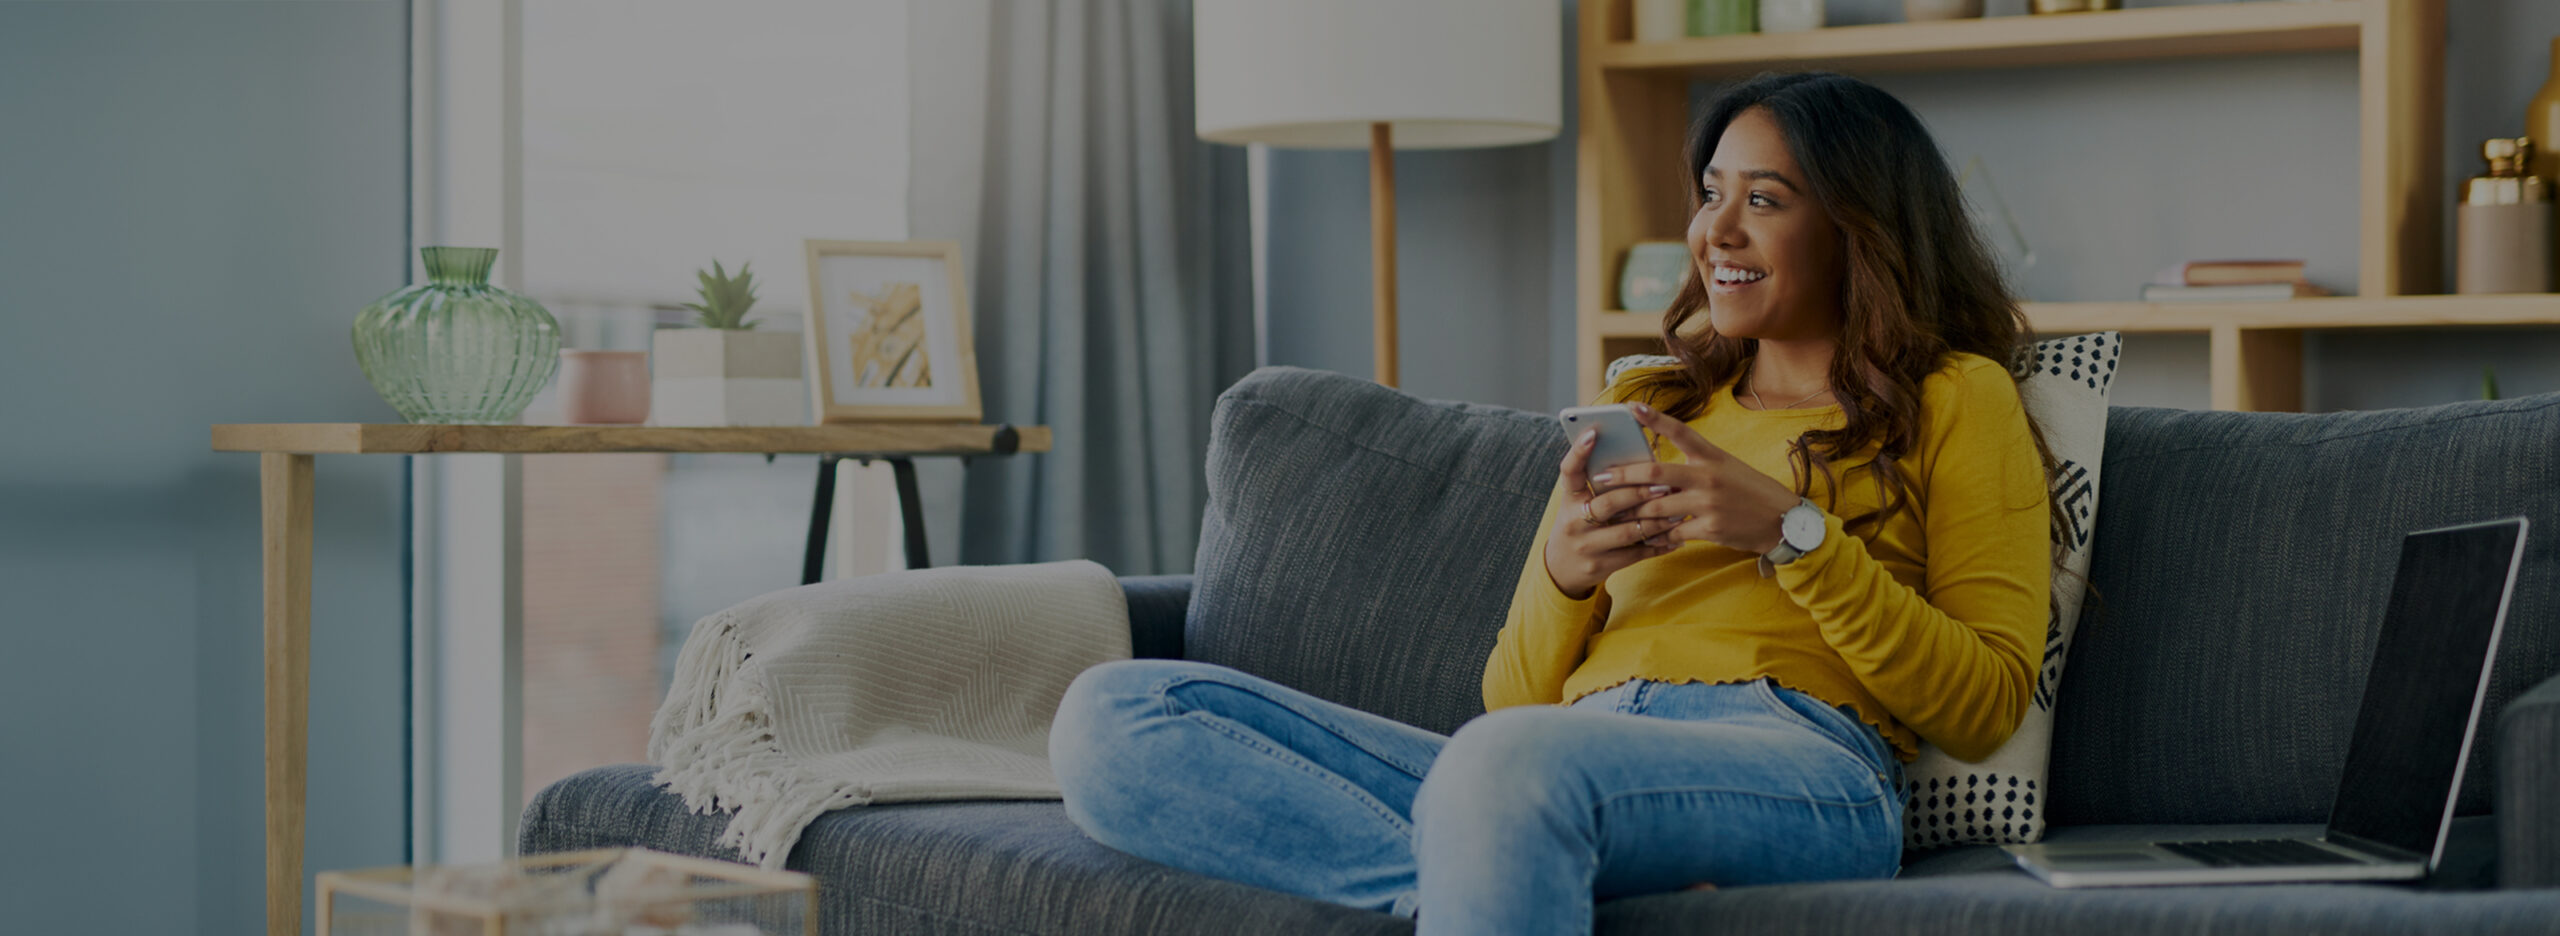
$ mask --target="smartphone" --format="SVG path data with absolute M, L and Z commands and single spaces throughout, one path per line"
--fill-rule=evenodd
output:
M 1600 405 L 1570 407 L 1559 411 L 1558 418 L 1569 440 L 1576 438 L 1585 430 L 1596 427 L 1599 431 L 1587 463 L 1587 473 L 1593 474 L 1629 465 L 1655 461 L 1653 448 L 1646 433 L 1625 404 L 1604 404 Z M 1604 491 L 1621 485 L 1595 486 L 1595 491 Z

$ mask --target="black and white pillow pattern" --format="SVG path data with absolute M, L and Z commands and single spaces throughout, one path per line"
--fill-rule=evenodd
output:
M 1604 388 L 1614 385 L 1621 374 L 1627 370 L 1636 368 L 1678 365 L 1680 359 L 1669 355 L 1628 355 L 1614 360 L 1607 366 L 1602 384 Z
M 2055 697 L 2084 596 L 2093 539 L 2109 392 L 2121 350 L 2119 333 L 2103 332 L 2043 340 L 2013 363 L 2013 373 L 2025 374 L 2020 386 L 2025 404 L 2059 464 L 2049 491 L 2065 517 L 2065 551 L 2052 580 L 2054 610 L 2048 621 L 2043 658 L 2029 708 L 2017 732 L 2000 748 L 1979 762 L 1960 761 L 1924 741 L 1917 760 L 1906 767 L 1906 849 L 1915 850 L 1969 843 L 2034 843 L 2045 829 L 2046 786 Z
M 2013 363 L 2026 407 L 2059 463 L 2050 490 L 2066 519 L 2065 550 L 2052 582 L 2054 610 L 2048 620 L 2045 645 L 2030 708 L 2016 732 L 2000 749 L 1978 762 L 1961 762 L 1924 740 L 1917 760 L 1905 768 L 1905 845 L 1910 851 L 1969 843 L 2034 843 L 2044 832 L 2045 789 L 2055 696 L 2083 598 L 2094 530 L 2109 392 L 2121 350 L 2119 333 L 2104 332 L 2044 340 L 2030 347 Z M 1607 368 L 1605 386 L 1629 368 L 1676 364 L 1678 359 L 1660 354 L 1620 357 Z

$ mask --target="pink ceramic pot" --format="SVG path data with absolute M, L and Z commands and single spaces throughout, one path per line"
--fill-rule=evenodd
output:
M 563 350 L 558 380 L 562 417 L 572 424 L 637 424 L 646 422 L 650 409 L 651 378 L 646 351 Z

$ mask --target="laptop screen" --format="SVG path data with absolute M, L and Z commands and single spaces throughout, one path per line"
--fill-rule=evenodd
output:
M 2524 530 L 2521 519 L 2413 533 L 2406 536 L 2328 829 L 2433 856 L 2481 693 Z

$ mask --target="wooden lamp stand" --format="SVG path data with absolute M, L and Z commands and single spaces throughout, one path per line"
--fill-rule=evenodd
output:
M 1378 383 L 1388 387 L 1398 386 L 1396 306 L 1396 227 L 1391 125 L 1383 121 L 1371 124 L 1370 185 L 1373 268 L 1374 370 Z

